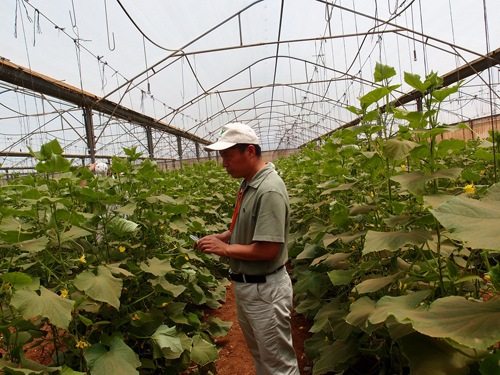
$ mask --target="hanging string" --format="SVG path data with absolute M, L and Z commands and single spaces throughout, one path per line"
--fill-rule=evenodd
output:
M 35 47 L 36 41 L 36 34 L 42 34 L 42 32 L 40 24 L 40 14 L 37 8 L 34 11 L 34 18 L 35 20 L 33 30 L 33 47 Z

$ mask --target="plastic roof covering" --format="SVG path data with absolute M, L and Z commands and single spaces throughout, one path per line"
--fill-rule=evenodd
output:
M 188 0 L 176 1 L 100 0 L 70 1 L 48 0 L 4 0 L 0 14 L 0 56 L 12 62 L 112 101 L 214 142 L 223 125 L 232 121 L 246 122 L 255 129 L 265 150 L 295 148 L 354 119 L 346 107 L 358 104 L 357 98 L 374 88 L 373 73 L 377 61 L 395 67 L 397 75 L 391 84 L 401 84 L 394 97 L 412 90 L 402 79 L 405 71 L 425 76 L 432 70 L 442 75 L 500 47 L 500 0 L 446 1 L 425 0 L 343 1 L 294 0 L 280 1 Z M 82 110 L 74 105 L 17 87 L 0 81 L 0 151 L 27 152 L 28 146 L 37 151 L 43 143 L 57 138 L 68 154 L 88 154 Z M 498 85 L 500 73 L 497 66 L 465 81 L 459 93 L 451 98 L 443 108 L 442 122 L 451 123 L 499 113 Z M 135 147 L 147 155 L 146 133 L 141 126 L 94 112 L 93 116 L 98 155 L 124 155 L 122 147 Z M 155 157 L 179 159 L 176 137 L 154 131 Z M 3 157 L 3 166 L 32 166 L 34 160 Z M 196 157 L 194 142 L 182 139 L 183 159 Z

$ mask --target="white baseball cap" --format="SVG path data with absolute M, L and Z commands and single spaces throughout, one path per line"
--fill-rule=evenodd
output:
M 205 150 L 210 151 L 219 151 L 227 149 L 236 145 L 237 144 L 259 144 L 259 140 L 254 130 L 250 126 L 240 123 L 230 123 L 223 126 L 221 132 L 220 136 L 217 142 L 205 147 Z

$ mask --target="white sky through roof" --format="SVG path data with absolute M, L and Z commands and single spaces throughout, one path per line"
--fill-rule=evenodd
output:
M 354 115 L 345 108 L 349 105 L 358 105 L 357 98 L 374 88 L 373 71 L 377 62 L 395 67 L 397 74 L 392 83 L 401 85 L 395 97 L 412 90 L 403 80 L 404 71 L 426 76 L 432 70 L 442 75 L 485 54 L 500 47 L 500 0 L 333 1 L 299 0 L 228 1 L 186 0 L 181 1 L 95 0 L 78 1 L 34 0 L 3 0 L 0 13 L 0 56 L 14 63 L 110 100 L 214 142 L 222 126 L 231 121 L 241 121 L 254 127 L 265 150 L 295 148 L 354 119 Z M 43 97 L 0 82 L 0 151 L 27 151 L 28 145 L 37 151 L 42 143 L 57 138 L 68 153 L 85 154 L 84 129 L 81 109 L 53 98 Z M 466 79 L 461 90 L 446 103 L 441 121 L 452 123 L 498 113 L 498 93 L 499 71 L 497 66 L 479 75 Z M 94 112 L 98 154 L 107 155 L 123 154 L 122 148 L 136 146 L 146 154 L 145 132 L 140 126 L 105 116 Z M 155 132 L 155 157 L 178 158 L 176 137 Z M 183 158 L 193 157 L 195 150 L 192 142 L 183 139 Z M 493 96 L 487 87 L 490 79 L 494 90 Z M 4 159 L 0 163 L 21 163 Z

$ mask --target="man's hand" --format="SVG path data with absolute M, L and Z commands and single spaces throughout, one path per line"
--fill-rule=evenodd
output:
M 228 244 L 220 240 L 217 235 L 210 235 L 201 239 L 197 242 L 195 246 L 197 246 L 200 252 L 208 254 L 212 253 L 221 256 L 227 256 L 227 250 Z

